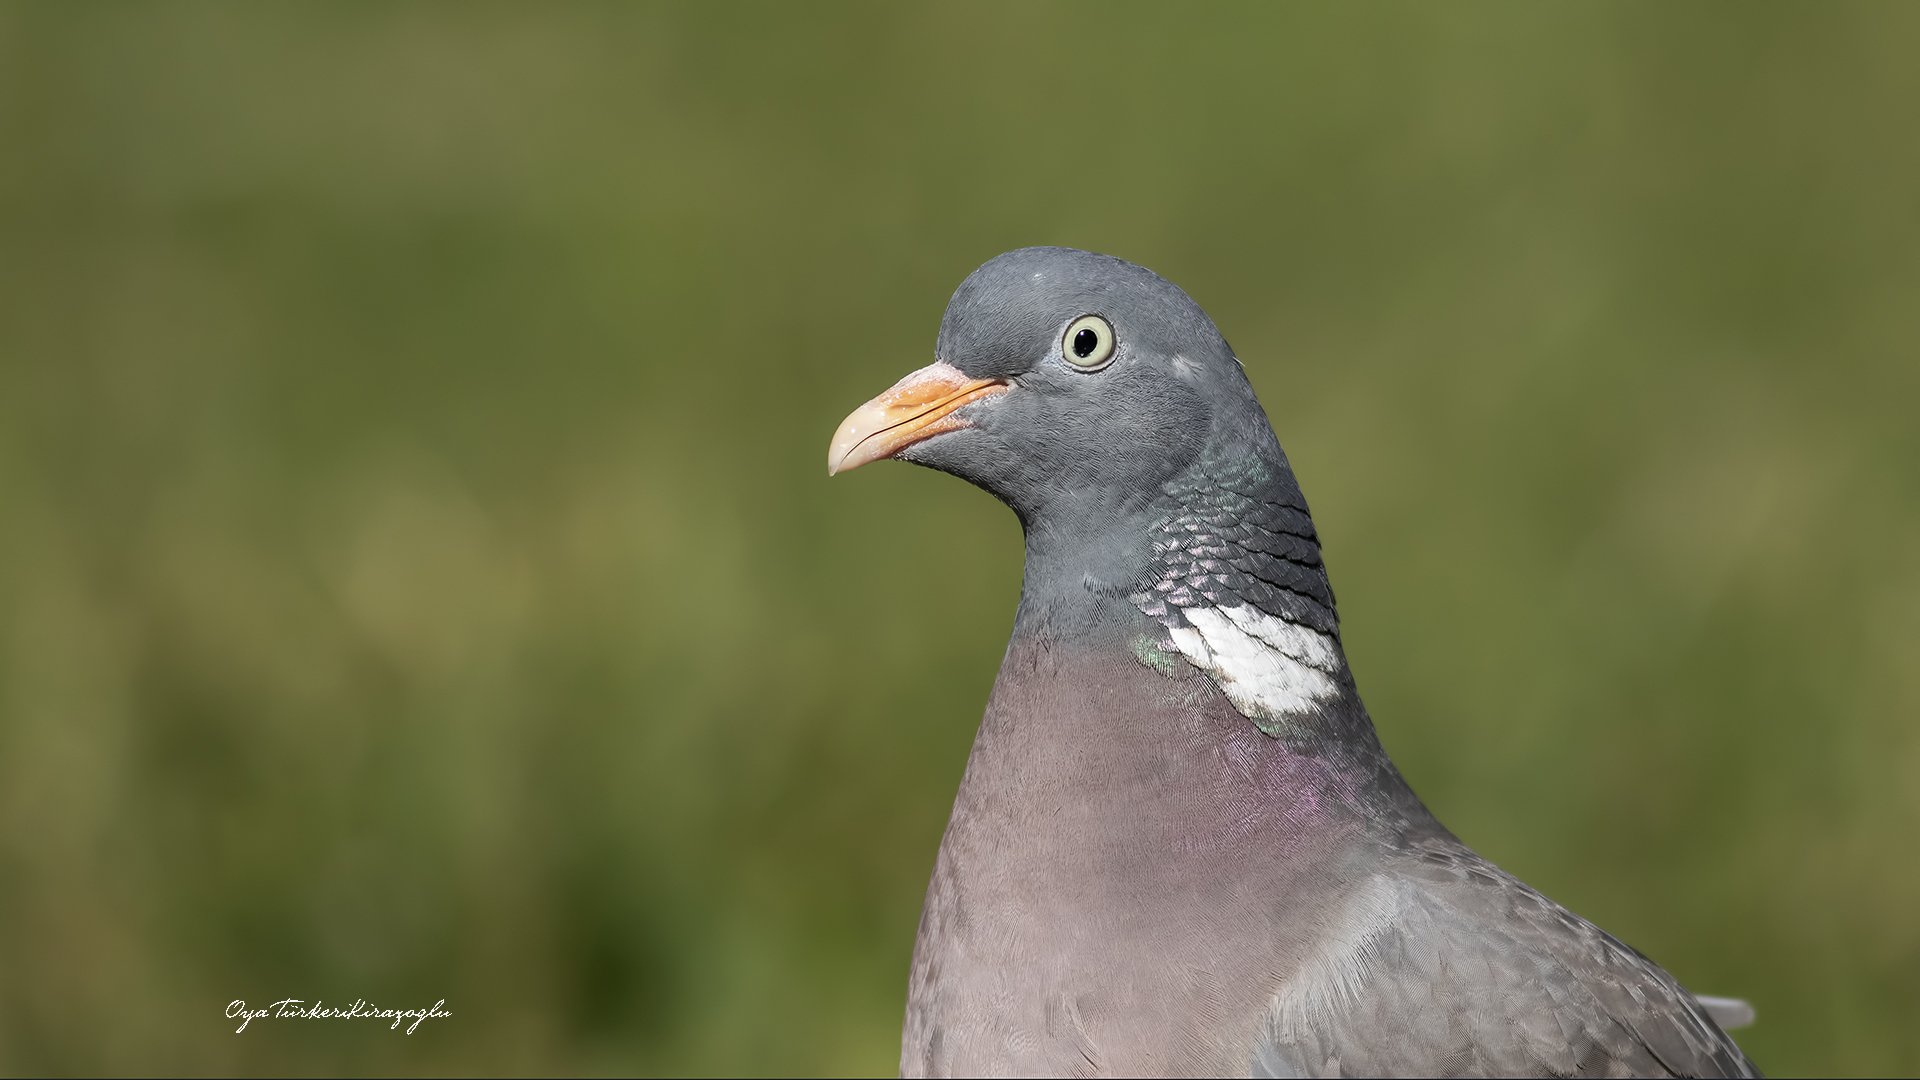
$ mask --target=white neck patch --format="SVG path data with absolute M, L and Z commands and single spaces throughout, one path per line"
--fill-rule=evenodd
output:
M 1310 628 L 1273 617 L 1247 604 L 1228 607 L 1190 607 L 1179 609 L 1190 626 L 1169 630 L 1173 643 L 1188 660 L 1212 677 L 1240 713 L 1257 723 L 1282 721 L 1306 714 L 1339 694 L 1340 653 L 1332 638 Z

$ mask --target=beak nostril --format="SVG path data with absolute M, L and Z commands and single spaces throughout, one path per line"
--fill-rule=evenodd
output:
M 830 442 L 828 466 L 830 476 L 894 454 L 932 436 L 970 426 L 965 419 L 953 415 L 956 410 L 983 398 L 1006 392 L 1011 386 L 998 379 L 973 379 L 942 360 L 912 373 L 885 392 L 857 409 L 844 420 Z

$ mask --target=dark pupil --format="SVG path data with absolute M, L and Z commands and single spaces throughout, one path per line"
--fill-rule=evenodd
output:
M 1084 328 L 1077 332 L 1073 340 L 1073 350 L 1077 356 L 1084 358 L 1091 355 L 1097 346 L 1098 342 L 1098 335 L 1091 328 Z

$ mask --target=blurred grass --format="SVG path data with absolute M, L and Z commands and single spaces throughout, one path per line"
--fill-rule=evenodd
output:
M 1903 1074 L 1919 1068 L 1920 714 L 1920 148 L 1920 19 L 1912 6 L 986 7 L 0 5 L 0 1069 L 10 1073 L 889 1072 L 895 1063 L 905 967 L 927 871 L 1010 620 L 1021 564 L 1012 515 L 955 480 L 887 464 L 827 482 L 823 444 L 843 413 L 927 358 L 946 295 L 981 260 L 1022 244 L 1069 243 L 1141 261 L 1187 287 L 1235 342 L 1295 462 L 1326 540 L 1356 669 L 1389 749 L 1447 823 L 1489 856 L 1659 959 L 1697 990 L 1752 997 L 1762 1018 L 1741 1040 L 1772 1073 Z M 453 1009 L 411 1037 L 364 1025 L 259 1021 L 237 1037 L 221 1010 L 290 996 Z

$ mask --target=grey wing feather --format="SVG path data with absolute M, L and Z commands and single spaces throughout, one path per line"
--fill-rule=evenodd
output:
M 1723 1030 L 1731 1030 L 1752 1024 L 1755 1019 L 1755 1010 L 1751 1004 L 1741 999 L 1694 994 L 1695 999 Z
M 1758 1072 L 1702 1005 L 1668 974 L 1634 950 L 1463 848 L 1409 853 L 1373 884 L 1375 919 L 1334 944 L 1327 963 L 1309 966 L 1279 993 L 1249 1065 L 1255 1076 L 1418 1075 L 1499 1076 L 1758 1076 Z

